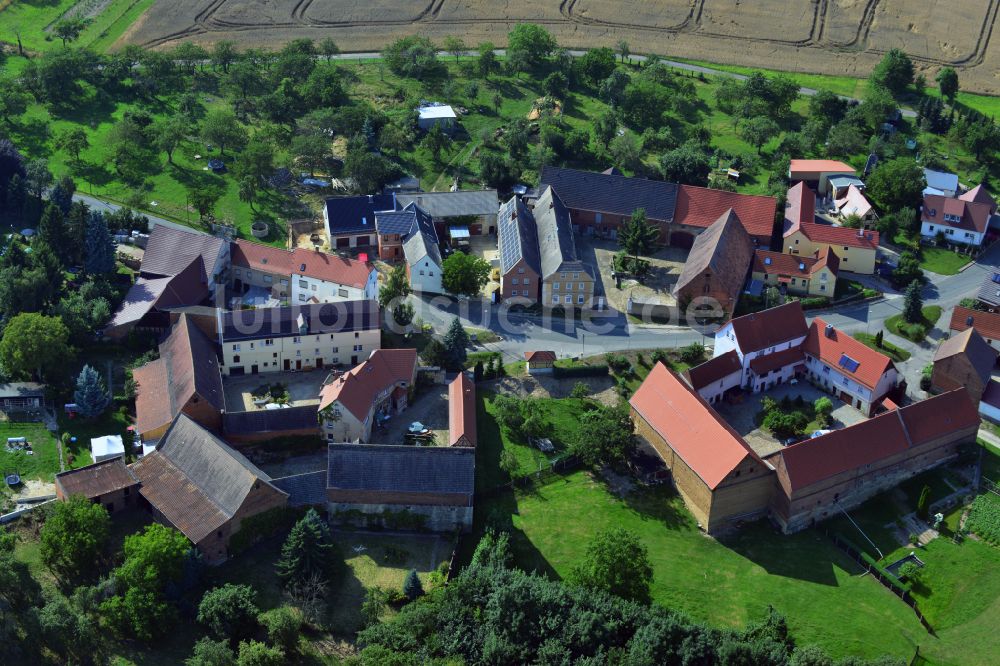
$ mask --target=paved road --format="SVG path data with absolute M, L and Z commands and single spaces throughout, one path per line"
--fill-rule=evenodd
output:
M 74 200 L 85 202 L 92 209 L 112 212 L 124 207 L 119 204 L 108 202 L 86 194 L 77 193 L 72 196 Z M 205 233 L 203 231 L 161 218 L 155 216 L 143 211 L 137 211 L 148 218 L 150 229 L 158 224 L 174 228 L 197 233 Z
M 711 68 L 656 56 L 631 55 L 629 59 L 639 62 L 644 62 L 652 56 L 668 66 L 678 69 L 707 75 L 728 77 L 743 81 L 747 79 L 745 75 Z M 337 60 L 368 59 L 377 59 L 383 55 L 379 52 L 361 52 L 357 53 L 343 53 L 332 57 Z M 818 94 L 818 90 L 807 87 L 799 87 L 799 94 L 806 96 L 813 96 Z M 911 109 L 901 108 L 902 117 L 917 118 L 917 113 Z M 570 54 L 575 57 L 583 56 L 587 51 L 583 50 L 568 50 Z M 454 56 L 450 52 L 440 51 L 437 54 L 441 57 Z M 461 55 L 468 56 L 478 55 L 478 51 L 466 51 Z M 861 100 L 847 96 L 838 96 L 845 100 L 861 102 Z M 495 53 L 500 56 L 505 56 L 505 49 L 496 49 Z

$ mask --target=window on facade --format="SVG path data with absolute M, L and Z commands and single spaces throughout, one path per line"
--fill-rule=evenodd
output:
M 359 332 L 355 332 L 354 335 L 355 339 L 358 339 L 359 337 Z
M 240 356 L 238 355 L 234 355 L 233 359 L 233 363 L 239 363 L 240 361 Z
M 573 287 L 573 284 L 569 282 L 567 282 L 566 285 L 566 291 L 572 291 Z
M 301 357 L 301 350 L 296 350 L 296 357 L 299 358 Z
M 560 279 L 565 279 L 566 274 L 564 273 L 560 273 L 559 275 Z
M 425 271 L 424 270 L 420 270 L 419 273 L 421 276 L 425 275 Z
M 353 347 L 353 351 L 357 351 L 358 352 L 363 351 L 363 345 L 356 345 Z
M 826 286 L 825 284 L 821 284 L 820 287 L 820 291 L 824 291 L 826 290 Z
M 308 299 L 307 298 L 306 294 L 302 293 L 300 293 L 298 297 L 298 299 L 300 302 L 304 302 Z
M 344 289 L 339 289 L 338 292 L 338 296 L 344 298 L 348 297 L 348 290 Z
M 301 342 L 301 337 L 298 336 L 294 336 L 293 339 L 293 343 L 296 344 L 300 344 Z
M 240 344 L 234 344 L 232 345 L 233 351 L 240 351 Z
M 313 284 L 312 286 L 311 284 L 311 290 L 315 292 L 316 290 L 317 292 L 317 285 Z
M 286 286 L 289 284 L 289 280 L 287 279 L 282 279 L 281 278 L 280 283 L 282 286 Z
M 272 358 L 277 358 L 277 352 L 273 352 L 272 354 Z
M 272 339 L 265 339 L 264 342 L 264 346 L 273 346 L 274 344 L 274 340 Z
M 585 283 L 581 282 L 578 286 L 579 290 L 583 291 L 585 288 Z
M 433 277 L 434 276 L 434 272 L 432 271 L 430 271 L 429 274 L 430 277 Z
M 512 284 L 515 285 L 519 284 L 519 280 L 516 277 L 512 279 Z
M 530 282 L 530 278 L 524 278 L 523 280 L 523 284 L 527 286 Z
M 333 347 L 332 349 L 332 353 L 336 354 L 339 353 L 339 347 Z
M 560 283 L 556 282 L 554 283 L 553 284 L 553 290 L 559 290 L 560 286 Z
M 308 282 L 305 280 L 299 280 L 299 284 L 300 288 L 305 289 L 309 288 L 308 287 Z
M 554 304 L 558 304 L 560 302 L 559 299 L 559 295 L 557 294 L 555 295 L 553 295 L 553 302 Z
M 602 213 L 597 212 L 599 213 L 595 213 L 595 220 L 597 223 L 601 223 L 603 219 L 603 217 Z
M 273 280 L 272 276 L 268 275 L 264 275 L 263 277 L 263 281 L 269 284 L 273 282 Z
M 579 279 L 579 274 L 577 273 L 573 273 L 573 279 L 575 280 Z
M 578 302 L 579 304 L 583 304 L 584 302 L 584 297 L 582 294 L 578 296 Z
M 570 304 L 572 303 L 572 295 L 566 295 L 565 298 L 565 303 Z

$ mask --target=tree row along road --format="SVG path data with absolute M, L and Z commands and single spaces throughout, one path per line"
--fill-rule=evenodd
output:
M 682 70 L 702 74 L 732 78 L 743 81 L 747 80 L 747 75 L 720 70 L 694 64 L 669 59 L 657 56 L 650 56 L 631 54 L 629 58 L 638 62 L 643 62 L 653 58 L 671 67 Z M 356 53 L 342 53 L 331 57 L 337 60 L 368 59 L 378 59 L 382 57 L 381 52 L 360 52 Z M 807 96 L 813 96 L 818 94 L 819 90 L 807 87 L 799 87 L 799 94 Z M 901 108 L 902 116 L 909 118 L 916 118 L 917 114 L 913 109 Z M 580 50 L 568 50 L 571 56 L 578 57 L 585 55 L 588 51 Z M 859 103 L 863 100 L 847 96 L 838 96 L 842 99 Z M 465 51 L 459 55 L 466 56 L 477 56 L 479 51 Z M 505 56 L 505 49 L 497 49 L 493 51 L 499 56 Z M 444 51 L 439 51 L 438 56 L 443 57 L 455 54 Z

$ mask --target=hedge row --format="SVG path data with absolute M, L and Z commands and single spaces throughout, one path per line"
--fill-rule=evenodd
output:
M 554 366 L 552 375 L 556 378 L 593 377 L 601 377 L 609 375 L 609 369 L 607 365 L 580 365 L 582 366 L 564 367 Z

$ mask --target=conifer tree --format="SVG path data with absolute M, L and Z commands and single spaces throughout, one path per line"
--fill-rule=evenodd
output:
M 328 578 L 334 553 L 334 546 L 329 528 L 314 509 L 310 509 L 293 527 L 282 548 L 281 556 L 276 564 L 276 573 L 286 586 L 303 582 L 314 574 L 319 574 L 324 580 Z
M 84 267 L 87 273 L 94 274 L 103 274 L 112 272 L 115 268 L 115 245 L 104 216 L 99 213 L 93 212 L 87 216 L 85 239 L 85 258 Z
M 469 338 L 458 317 L 455 317 L 452 322 L 445 336 L 443 341 L 445 349 L 445 357 L 447 369 L 452 370 L 460 370 L 463 366 L 467 357 L 467 347 L 469 343 Z
M 76 389 L 74 393 L 74 401 L 78 407 L 78 412 L 85 418 L 95 418 L 105 411 L 110 403 L 110 398 L 103 380 L 97 370 L 86 364 L 78 376 L 76 383 Z
M 405 578 L 402 590 L 405 596 L 412 601 L 423 595 L 424 591 L 422 585 L 415 569 L 411 569 Z

